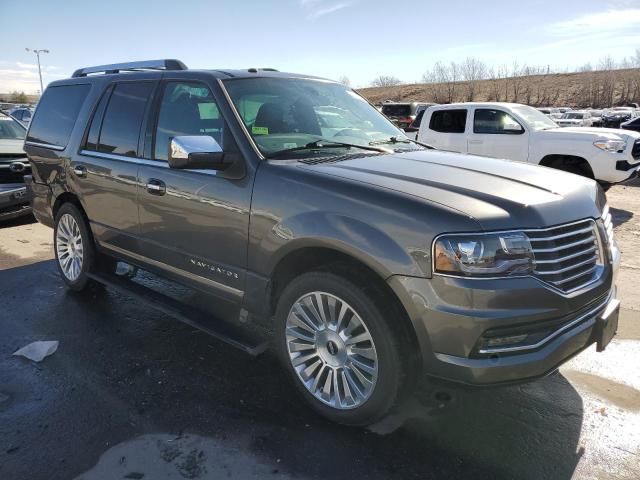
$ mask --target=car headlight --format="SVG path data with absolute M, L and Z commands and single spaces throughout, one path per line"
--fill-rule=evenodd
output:
M 437 238 L 434 245 L 434 270 L 438 273 L 469 277 L 524 275 L 532 272 L 535 266 L 533 251 L 528 237 L 523 232 L 510 232 L 506 233 L 486 234 L 445 235 Z
M 605 151 L 622 153 L 625 149 L 627 145 L 625 140 L 599 140 L 595 142 L 594 141 L 593 145 L 598 148 Z

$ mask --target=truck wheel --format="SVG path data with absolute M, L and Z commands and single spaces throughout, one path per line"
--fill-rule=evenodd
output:
M 95 266 L 97 259 L 93 240 L 83 215 L 77 207 L 71 203 L 65 203 L 60 208 L 55 217 L 54 232 L 54 249 L 58 268 L 64 282 L 71 290 L 80 291 L 86 287 L 89 281 L 87 274 Z
M 281 360 L 292 376 L 296 386 L 310 405 L 318 412 L 335 422 L 350 425 L 368 425 L 382 418 L 398 402 L 407 372 L 402 362 L 400 335 L 392 330 L 388 321 L 393 314 L 380 307 L 377 300 L 347 279 L 328 272 L 311 272 L 300 276 L 290 282 L 280 297 L 276 311 L 276 341 Z M 404 351 L 405 357 L 411 357 Z

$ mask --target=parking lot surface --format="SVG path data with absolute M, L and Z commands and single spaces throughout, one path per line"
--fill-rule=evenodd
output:
M 305 407 L 272 354 L 253 358 L 115 291 L 97 288 L 82 296 L 65 291 L 52 259 L 52 230 L 26 220 L 0 226 L 0 283 L 3 301 L 0 316 L 0 479 L 13 479 L 312 478 L 550 478 L 637 479 L 640 466 L 640 302 L 640 181 L 627 186 L 615 186 L 608 194 L 623 258 L 618 283 L 623 306 L 618 334 L 603 354 L 592 347 L 566 364 L 558 373 L 533 383 L 509 387 L 476 390 L 423 381 L 415 394 L 388 419 L 369 429 L 346 428 L 325 421 Z M 59 340 L 58 351 L 38 364 L 11 355 L 17 349 L 35 340 Z M 141 274 L 142 283 L 156 280 Z

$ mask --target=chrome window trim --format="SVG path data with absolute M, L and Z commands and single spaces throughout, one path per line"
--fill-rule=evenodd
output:
M 78 154 L 90 157 L 121 161 L 142 165 L 170 169 L 168 162 L 161 160 L 154 160 L 136 157 L 130 157 L 123 155 L 100 152 L 89 150 L 81 150 Z M 182 171 L 200 173 L 215 176 L 217 175 L 217 171 L 213 170 L 199 169 L 172 169 L 177 172 Z M 75 163 L 81 163 L 80 161 Z
M 611 291 L 605 300 L 596 306 L 550 334 L 535 344 L 529 345 L 509 347 L 499 347 L 480 349 L 477 351 L 482 354 L 511 353 L 537 349 L 555 338 L 564 332 L 572 328 L 590 316 L 595 316 L 596 312 L 606 307 L 613 297 L 613 291 Z
M 25 141 L 26 146 L 27 145 L 49 149 L 59 151 L 65 150 L 66 147 L 64 146 L 55 145 L 46 143 L 42 143 L 30 141 Z

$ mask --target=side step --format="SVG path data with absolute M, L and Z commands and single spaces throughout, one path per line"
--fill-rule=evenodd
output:
M 211 315 L 194 308 L 166 295 L 124 277 L 114 274 L 88 273 L 90 278 L 115 290 L 125 295 L 130 296 L 166 314 L 174 317 L 184 323 L 203 331 L 208 334 L 251 355 L 256 356 L 264 352 L 268 347 L 268 342 L 257 338 L 253 339 L 246 333 L 222 321 L 211 322 Z M 216 323 L 216 330 L 210 327 L 211 323 Z

